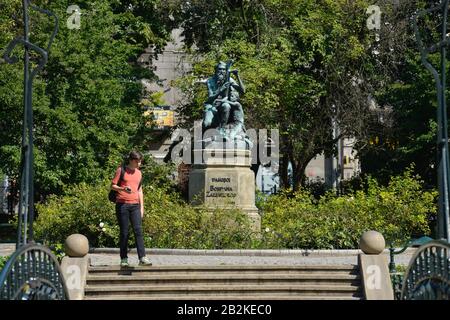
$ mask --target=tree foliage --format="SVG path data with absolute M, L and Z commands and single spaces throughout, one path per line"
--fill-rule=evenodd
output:
M 377 91 L 391 82 L 406 46 L 403 42 L 405 35 L 405 16 L 412 12 L 411 5 L 406 4 L 400 9 L 394 10 L 392 2 L 383 1 L 383 13 L 396 24 L 390 28 L 388 23 L 379 33 L 380 39 L 366 26 L 368 1 L 261 0 L 255 1 L 178 1 L 180 24 L 184 29 L 188 45 L 195 44 L 194 51 L 198 56 L 194 61 L 193 73 L 181 85 L 191 102 L 181 108 L 188 124 L 201 117 L 205 89 L 197 85 L 193 80 L 205 77 L 213 72 L 213 66 L 219 59 L 233 59 L 247 86 L 247 92 L 242 99 L 248 127 L 280 129 L 282 163 L 281 174 L 283 182 L 287 185 L 287 163 L 292 162 L 294 174 L 294 190 L 304 183 L 304 170 L 311 159 L 321 152 L 328 154 L 335 152 L 335 142 L 339 136 L 352 136 L 365 141 L 372 135 L 371 127 L 376 125 L 376 115 L 370 108 L 369 98 L 376 95 Z M 332 118 L 337 122 L 340 132 L 336 138 L 332 136 Z
M 398 174 L 411 164 L 415 164 L 414 171 L 425 179 L 427 187 L 433 187 L 437 185 L 437 152 L 436 148 L 437 126 L 437 99 L 435 79 L 422 63 L 412 24 L 406 24 L 402 33 L 405 49 L 397 64 L 390 81 L 376 93 L 376 99 L 380 105 L 389 106 L 390 110 L 390 126 L 379 125 L 372 128 L 370 139 L 358 142 L 357 148 L 361 159 L 363 172 L 377 176 L 380 181 L 386 183 L 390 176 Z M 427 47 L 440 41 L 441 27 L 441 16 L 436 13 L 425 16 L 419 22 L 419 30 Z M 416 11 L 438 4 L 438 1 L 414 1 L 411 5 Z M 427 58 L 435 68 L 440 71 L 440 53 L 433 53 Z M 407 12 L 400 21 L 404 24 L 413 13 Z M 450 64 L 447 63 L 446 68 L 447 75 L 450 70 Z M 447 78 L 446 89 L 450 84 Z M 448 52 L 446 59 L 450 58 Z
M 206 89 L 197 82 L 211 74 L 218 60 L 234 59 L 248 90 L 242 98 L 247 128 L 275 128 L 280 130 L 282 164 L 280 172 L 283 184 L 287 185 L 287 163 L 291 161 L 294 171 L 294 189 L 304 184 L 304 169 L 312 158 L 322 152 L 329 154 L 335 151 L 336 138 L 331 135 L 332 117 L 336 120 L 342 136 L 355 136 L 359 142 L 357 148 L 365 171 L 386 178 L 401 171 L 412 162 L 416 162 L 415 170 L 430 184 L 434 184 L 435 139 L 436 125 L 435 120 L 436 100 L 433 80 L 420 64 L 410 18 L 416 10 L 430 5 L 430 1 L 376 1 L 382 11 L 381 29 L 377 31 L 367 29 L 367 7 L 374 3 L 364 0 L 207 0 L 112 0 L 76 1 L 82 11 L 80 29 L 69 30 L 66 25 L 70 1 L 35 0 L 36 5 L 53 10 L 60 19 L 60 30 L 51 50 L 48 64 L 35 80 L 33 102 L 35 117 L 35 163 L 37 192 L 42 195 L 61 192 L 67 184 L 100 181 L 109 175 L 120 160 L 122 154 L 132 147 L 141 147 L 148 135 L 140 104 L 143 93 L 140 78 L 155 78 L 151 72 L 136 65 L 137 57 L 151 44 L 160 53 L 173 27 L 182 27 L 187 47 L 193 55 L 193 72 L 179 83 L 189 100 L 178 110 L 187 127 L 202 117 Z M 15 178 L 19 173 L 23 78 L 22 64 L 8 65 L 0 62 L 0 170 Z M 0 0 L 0 51 L 22 30 L 21 0 Z M 42 46 L 48 41 L 52 22 L 46 17 L 32 10 L 31 17 L 31 40 Z M 438 17 L 430 16 L 420 25 L 431 31 L 426 40 L 431 41 L 436 35 Z M 390 108 L 389 119 L 380 123 L 380 112 L 386 107 Z M 17 48 L 14 54 L 23 55 L 23 48 Z M 370 97 L 376 101 L 376 108 L 371 108 Z M 378 136 L 380 143 L 370 144 Z M 433 62 L 438 63 L 436 56 L 432 57 Z
M 66 11 L 71 1 L 32 1 L 36 5 L 53 11 L 59 19 L 59 32 L 50 51 L 48 63 L 34 81 L 33 103 L 34 115 L 36 190 L 40 196 L 61 192 L 65 185 L 101 181 L 114 169 L 124 153 L 133 147 L 140 147 L 146 134 L 145 121 L 140 103 L 143 93 L 141 78 L 155 78 L 150 70 L 142 68 L 136 63 L 139 56 L 149 44 L 160 51 L 169 37 L 170 27 L 164 22 L 165 16 L 158 11 L 159 0 L 135 1 L 110 1 L 104 0 L 76 1 L 81 10 L 80 29 L 68 29 L 66 22 L 70 15 Z M 13 178 L 19 175 L 22 116 L 23 112 L 23 63 L 12 65 L 0 64 L 0 161 L 2 170 Z M 1 52 L 13 38 L 22 33 L 21 0 L 0 0 L 0 47 Z M 41 46 L 46 45 L 53 23 L 45 16 L 31 9 L 30 14 L 31 40 Z M 13 51 L 17 56 L 23 56 L 23 47 Z

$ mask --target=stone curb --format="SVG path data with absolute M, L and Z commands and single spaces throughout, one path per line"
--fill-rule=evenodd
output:
M 166 249 L 148 248 L 146 251 L 148 255 L 169 255 L 206 256 L 303 256 L 307 257 L 314 256 L 355 256 L 363 252 L 359 249 L 327 250 L 326 249 L 318 250 L 284 249 L 286 250 L 260 250 L 242 249 L 210 250 L 188 249 Z M 119 248 L 91 248 L 88 253 L 95 254 L 119 254 Z M 409 248 L 402 254 L 412 254 L 415 252 L 416 248 Z M 137 254 L 136 249 L 132 249 L 127 252 Z M 382 253 L 389 254 L 389 250 L 385 249 Z

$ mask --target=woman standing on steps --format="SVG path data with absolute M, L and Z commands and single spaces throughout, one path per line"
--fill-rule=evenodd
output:
M 116 202 L 116 213 L 120 229 L 120 250 L 121 266 L 125 267 L 129 266 L 127 253 L 128 249 L 128 236 L 129 222 L 131 221 L 135 237 L 139 261 L 139 265 L 151 265 L 150 260 L 146 257 L 142 230 L 142 220 L 144 213 L 144 201 L 142 187 L 141 183 L 142 175 L 139 169 L 143 157 L 141 153 L 137 151 L 131 151 L 127 159 L 127 164 L 118 168 L 112 181 L 111 186 L 112 190 L 117 191 Z

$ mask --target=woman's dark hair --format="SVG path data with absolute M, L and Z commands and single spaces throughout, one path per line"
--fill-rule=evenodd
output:
M 138 160 L 142 160 L 143 156 L 139 151 L 131 151 L 128 156 L 128 163 L 130 160 L 134 160 L 134 159 Z

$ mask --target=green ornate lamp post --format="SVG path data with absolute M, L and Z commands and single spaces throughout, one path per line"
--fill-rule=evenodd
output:
M 24 110 L 22 140 L 21 170 L 20 183 L 19 216 L 16 249 L 24 245 L 33 240 L 33 233 L 32 224 L 34 217 L 34 189 L 33 178 L 34 174 L 33 165 L 33 120 L 32 97 L 32 82 L 39 71 L 42 70 L 47 61 L 50 48 L 58 29 L 58 19 L 52 12 L 35 6 L 31 4 L 31 0 L 23 0 L 23 15 L 24 33 L 23 37 L 18 37 L 11 41 L 6 50 L 3 57 L 6 62 L 12 64 L 17 62 L 18 58 L 10 55 L 18 44 L 24 45 Z M 28 10 L 30 8 L 54 18 L 55 24 L 54 29 L 49 41 L 46 50 L 28 41 L 30 32 Z M 30 70 L 30 58 L 29 53 L 32 50 L 39 54 L 38 66 Z
M 438 213 L 438 238 L 445 239 L 448 243 L 450 232 L 449 218 L 450 180 L 449 151 L 447 121 L 447 112 L 445 88 L 446 78 L 446 46 L 450 43 L 450 39 L 447 35 L 448 19 L 448 12 L 449 0 L 442 0 L 440 5 L 419 12 L 413 17 L 415 33 L 421 56 L 422 63 L 432 74 L 436 82 L 438 103 L 437 117 L 438 131 L 437 135 L 438 165 L 438 188 L 439 192 Z M 428 47 L 424 43 L 419 30 L 418 21 L 421 17 L 434 12 L 439 12 L 442 18 L 441 37 L 439 42 Z M 432 66 L 428 59 L 429 54 L 440 51 L 441 60 L 440 73 Z
M 23 13 L 24 35 L 16 38 L 10 42 L 3 56 L 4 60 L 8 63 L 15 63 L 20 59 L 10 54 L 18 44 L 24 45 L 24 111 L 22 141 L 21 170 L 19 213 L 16 249 L 0 272 L 0 300 L 63 300 L 68 298 L 68 294 L 62 271 L 56 258 L 49 248 L 34 243 L 32 225 L 34 216 L 33 181 L 33 121 L 32 98 L 32 83 L 36 75 L 44 66 L 47 61 L 49 50 L 58 30 L 58 19 L 52 12 L 37 7 L 31 4 L 31 0 L 23 0 Z M 46 49 L 41 48 L 29 41 L 29 21 L 28 12 L 29 8 L 40 12 L 53 18 L 55 22 L 53 31 Z M 35 51 L 39 56 L 37 66 L 33 69 L 30 60 L 30 50 Z

